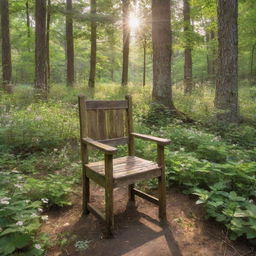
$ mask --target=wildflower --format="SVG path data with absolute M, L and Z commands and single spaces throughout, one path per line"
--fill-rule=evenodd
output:
M 44 221 L 47 221 L 48 219 L 48 215 L 44 215 L 40 218 Z
M 21 226 L 23 226 L 24 222 L 23 224 L 23 221 L 18 221 L 16 224 L 16 225 Z
M 42 198 L 41 201 L 46 204 L 47 204 L 49 200 L 46 198 Z
M 4 197 L 0 199 L 0 203 L 6 205 L 8 205 L 9 204 L 9 200 L 12 199 L 8 197 Z
M 10 172 L 13 173 L 20 173 L 15 169 L 14 169 Z
M 32 213 L 31 217 L 34 218 L 32 217 L 37 217 L 39 216 L 35 213 Z
M 20 184 L 14 184 L 14 186 L 20 189 L 22 188 L 22 185 Z
M 40 244 L 35 244 L 34 247 L 39 250 L 43 249 L 42 248 Z
M 38 208 L 38 212 L 43 212 L 43 209 L 42 208 Z
M 25 200 L 26 203 L 28 203 L 32 200 Z
M 54 152 L 57 152 L 59 150 L 56 148 L 54 148 Z

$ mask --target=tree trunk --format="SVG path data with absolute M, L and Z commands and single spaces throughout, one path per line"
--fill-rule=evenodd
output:
M 170 0 L 152 0 L 152 32 L 153 54 L 153 90 L 152 95 L 153 101 L 159 104 L 162 104 L 170 109 L 175 109 L 173 103 L 172 99 L 171 76 L 171 37 L 170 14 Z
M 95 86 L 96 65 L 96 58 L 97 46 L 96 42 L 97 38 L 97 33 L 96 14 L 96 0 L 91 0 L 90 4 L 91 6 L 91 49 L 90 66 L 90 70 L 88 86 L 91 88 L 94 88 Z
M 3 85 L 3 89 L 9 93 L 12 93 L 12 83 L 11 85 L 12 79 L 12 71 L 11 50 L 10 40 L 9 23 L 9 5 L 8 0 L 1 0 L 0 2 L 1 16 L 1 21 L 2 41 L 2 67 Z
M 36 24 L 35 29 L 35 87 L 38 91 L 38 92 L 43 98 L 47 98 L 48 87 L 47 80 L 47 70 L 46 59 L 47 55 L 46 46 L 46 1 L 44 0 L 36 0 L 35 13 L 35 20 Z
M 49 47 L 50 41 L 50 29 L 51 13 L 51 0 L 48 0 L 47 7 L 47 23 L 46 40 L 46 56 L 47 72 L 47 76 L 48 82 L 50 79 L 50 45 Z
M 27 0 L 26 3 L 26 17 L 27 29 L 28 45 L 28 50 L 30 53 L 31 48 L 30 50 L 30 40 L 31 36 L 30 25 L 29 8 L 29 0 Z
M 73 87 L 74 85 L 75 78 L 74 73 L 74 49 L 73 30 L 73 26 L 72 7 L 72 0 L 66 0 L 66 8 L 67 12 L 66 19 L 66 61 L 67 61 L 66 65 L 67 86 L 69 86 Z
M 250 69 L 250 81 L 251 85 L 252 85 L 254 81 L 253 82 L 254 78 L 253 80 L 254 76 L 253 70 L 254 62 L 254 53 L 256 48 L 256 44 L 255 43 L 252 47 L 251 54 Z
M 129 51 L 130 37 L 129 18 L 129 8 L 130 0 L 122 0 L 122 4 L 123 20 L 123 53 L 122 80 L 122 86 L 126 86 L 128 83 L 128 77 L 129 59 Z
M 146 46 L 147 48 L 146 40 L 144 40 L 143 45 L 143 86 L 147 85 L 146 84 Z
M 237 26 L 238 8 L 238 4 L 237 0 L 218 0 L 218 42 L 219 46 L 218 53 L 218 73 L 216 83 L 215 105 L 217 108 L 222 110 L 222 112 L 217 114 L 218 120 L 228 122 L 239 122 L 238 92 L 238 80 L 237 82 L 238 70 L 237 62 L 238 56 L 238 33 Z
M 185 95 L 193 93 L 192 92 L 193 85 L 192 78 L 192 54 L 190 33 L 192 30 L 190 16 L 190 7 L 189 0 L 183 0 L 183 5 L 184 25 L 185 42 L 184 59 L 184 93 Z
M 214 44 L 213 46 L 213 41 L 215 37 L 215 34 L 213 30 L 209 31 L 206 31 L 206 38 L 207 56 L 207 72 L 209 77 L 211 77 L 215 75 L 216 71 L 216 56 L 215 58 L 216 52 Z

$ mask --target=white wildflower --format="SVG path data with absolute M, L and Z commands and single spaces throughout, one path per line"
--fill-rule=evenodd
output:
M 42 248 L 40 244 L 35 244 L 34 247 L 39 250 L 43 249 Z
M 42 208 L 38 208 L 38 212 L 43 212 L 43 209 Z
M 28 203 L 32 200 L 25 200 L 26 203 Z
M 49 200 L 46 198 L 42 198 L 41 201 L 46 204 L 47 204 Z
M 59 150 L 56 148 L 54 148 L 54 152 L 57 152 Z
M 23 221 L 18 221 L 16 224 L 16 225 L 21 226 L 23 226 L 24 222 L 23 224 Z
M 20 173 L 15 169 L 14 169 L 10 172 L 13 173 Z
M 9 200 L 12 199 L 8 197 L 4 197 L 0 199 L 0 203 L 4 205 L 8 205 L 9 204 Z
M 35 213 L 32 213 L 31 215 L 32 219 L 33 217 L 37 217 L 39 216 Z
M 44 215 L 40 218 L 44 221 L 47 221 L 48 219 L 48 215 Z
M 14 186 L 20 189 L 23 187 L 21 184 L 14 184 Z
M 0 203 L 4 205 L 8 205 L 9 203 L 9 201 L 7 201 L 1 200 Z

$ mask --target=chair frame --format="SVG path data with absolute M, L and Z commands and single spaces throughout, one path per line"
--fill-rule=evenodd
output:
M 113 155 L 117 152 L 117 148 L 105 144 L 88 137 L 84 137 L 82 127 L 87 125 L 82 117 L 87 114 L 84 105 L 86 101 L 85 96 L 79 96 L 79 106 L 80 128 L 81 150 L 82 164 L 83 202 L 82 206 L 83 210 L 83 214 L 88 214 L 91 212 L 105 221 L 107 230 L 106 237 L 108 238 L 112 236 L 113 227 L 114 225 L 113 202 L 113 190 L 114 186 L 113 179 Z M 170 143 L 170 139 L 165 139 L 133 132 L 132 105 L 132 100 L 131 96 L 126 96 L 125 98 L 127 102 L 127 110 L 126 108 L 128 127 L 127 125 L 128 145 L 128 156 L 134 156 L 135 154 L 134 139 L 137 138 L 149 141 L 154 141 L 157 145 L 157 163 L 162 175 L 158 176 L 159 198 L 154 197 L 135 188 L 133 184 L 129 184 L 129 201 L 135 201 L 135 195 L 145 199 L 159 206 L 159 217 L 162 222 L 165 222 L 166 218 L 166 191 L 165 170 L 164 147 Z M 102 183 L 91 177 L 92 173 L 88 178 L 88 169 L 85 164 L 88 164 L 88 147 L 93 147 L 103 152 L 104 153 L 105 175 L 105 181 Z M 105 215 L 98 209 L 90 203 L 90 178 L 105 188 Z

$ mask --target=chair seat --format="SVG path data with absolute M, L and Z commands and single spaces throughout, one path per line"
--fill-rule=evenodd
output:
M 127 185 L 132 184 L 136 181 L 157 177 L 161 176 L 161 168 L 154 162 L 150 161 L 134 156 L 128 156 L 124 157 L 113 159 L 113 177 L 114 187 L 122 185 Z M 104 161 L 92 162 L 94 163 L 84 164 L 87 168 L 87 176 L 93 180 L 97 180 L 99 184 L 105 187 L 105 172 Z

